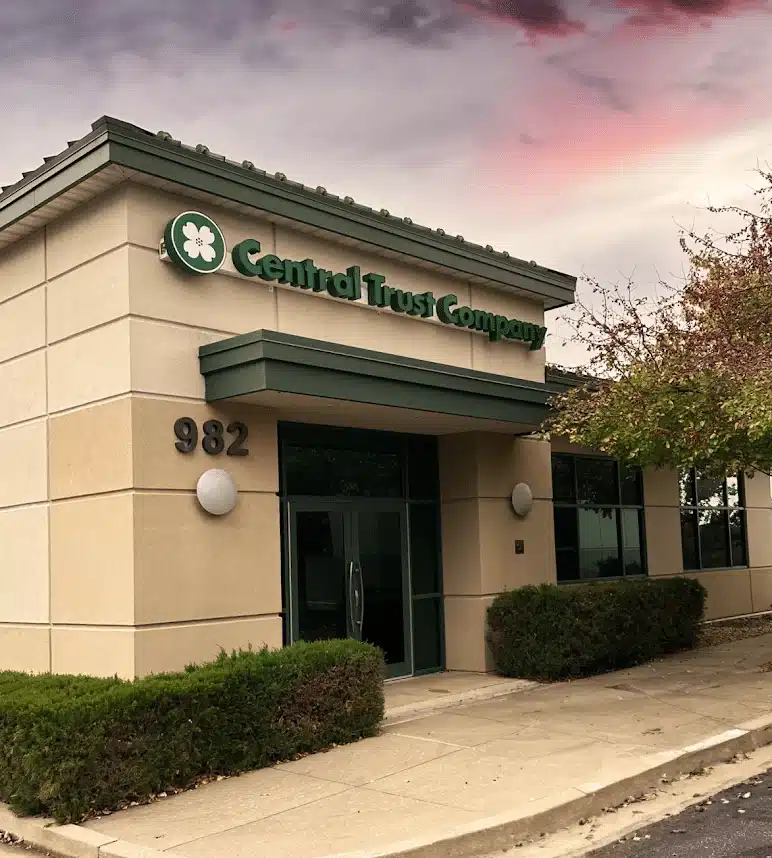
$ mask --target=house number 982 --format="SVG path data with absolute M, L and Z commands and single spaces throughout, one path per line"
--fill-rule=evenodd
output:
M 200 434 L 197 424 L 192 418 L 183 417 L 176 420 L 174 426 L 174 432 L 176 439 L 175 446 L 178 451 L 185 454 L 191 453 L 196 449 L 201 433 L 201 448 L 209 455 L 218 455 L 225 451 L 226 455 L 240 457 L 248 455 L 248 450 L 245 445 L 248 437 L 248 427 L 242 422 L 232 422 L 226 427 L 219 420 L 209 420 L 203 423 Z M 226 448 L 226 433 L 230 438 Z

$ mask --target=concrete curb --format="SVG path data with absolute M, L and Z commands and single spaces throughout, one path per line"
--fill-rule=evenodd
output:
M 516 693 L 541 687 L 546 687 L 538 683 L 525 680 L 511 680 L 511 681 L 441 696 L 414 704 L 408 704 L 387 709 L 381 727 L 387 727 L 435 714 L 456 707 L 478 702 L 483 702 Z
M 461 858 L 509 849 L 517 843 L 560 830 L 585 818 L 598 815 L 606 808 L 621 804 L 629 797 L 640 795 L 660 785 L 663 778 L 672 779 L 705 767 L 728 761 L 738 754 L 746 753 L 772 743 L 772 716 L 765 715 L 748 721 L 699 743 L 676 750 L 653 754 L 642 762 L 641 770 L 618 781 L 588 783 L 553 798 L 534 801 L 527 812 L 519 814 L 505 814 L 450 831 L 442 839 L 432 842 L 416 840 L 393 845 L 388 852 L 364 851 L 347 853 L 334 858 Z
M 16 817 L 7 807 L 0 808 L 0 830 L 23 841 L 25 845 L 60 858 L 160 858 L 165 855 L 161 851 L 109 837 L 78 825 L 57 825 L 52 819 Z
M 510 848 L 519 842 L 554 832 L 620 804 L 630 797 L 640 795 L 660 785 L 663 778 L 670 779 L 730 760 L 738 754 L 747 753 L 772 743 L 772 715 L 765 715 L 748 721 L 699 743 L 676 750 L 656 753 L 641 761 L 641 770 L 617 781 L 591 782 L 550 798 L 535 801 L 525 812 L 501 815 L 448 831 L 440 840 L 417 839 L 395 844 L 386 851 L 362 851 L 336 855 L 335 858 L 462 858 Z M 57 825 L 50 819 L 17 817 L 3 805 L 0 809 L 0 829 L 36 849 L 63 858 L 167 858 L 175 852 L 166 852 L 110 837 L 77 825 Z

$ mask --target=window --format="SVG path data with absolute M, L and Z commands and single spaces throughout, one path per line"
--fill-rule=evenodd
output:
M 743 483 L 740 475 L 731 476 L 726 479 L 706 478 L 693 469 L 682 476 L 680 483 L 681 528 L 684 571 L 747 566 L 747 555 Z
M 609 458 L 555 454 L 552 459 L 554 522 L 557 558 L 557 579 L 559 583 L 572 581 L 645 575 L 642 481 L 640 469 L 628 468 Z

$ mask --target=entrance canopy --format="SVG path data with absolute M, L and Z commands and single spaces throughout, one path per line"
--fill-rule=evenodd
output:
M 548 415 L 548 399 L 554 392 L 548 385 L 441 364 L 309 339 L 272 331 L 261 330 L 204 346 L 199 349 L 200 369 L 204 377 L 207 402 L 238 399 L 285 410 L 289 415 L 313 422 L 329 422 L 330 413 L 345 414 L 350 425 L 378 424 L 379 414 L 392 423 L 395 409 L 402 411 L 402 418 L 409 418 L 413 431 L 437 433 L 481 429 L 503 432 L 534 431 Z

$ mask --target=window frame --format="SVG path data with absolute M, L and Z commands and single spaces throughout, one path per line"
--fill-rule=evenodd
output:
M 570 459 L 572 463 L 573 501 L 555 499 L 553 482 L 553 531 L 555 518 L 554 513 L 555 508 L 582 509 L 607 509 L 616 511 L 617 546 L 622 570 L 624 570 L 624 540 L 622 511 L 634 510 L 638 512 L 640 550 L 642 572 L 635 574 L 624 574 L 613 576 L 582 578 L 561 581 L 557 576 L 557 561 L 556 565 L 556 580 L 559 585 L 574 585 L 588 582 L 609 581 L 618 581 L 632 579 L 638 580 L 649 577 L 648 572 L 647 544 L 645 522 L 645 504 L 643 478 L 643 471 L 639 468 L 634 469 L 638 479 L 640 504 L 623 503 L 623 483 L 622 478 L 624 466 L 618 459 L 600 454 L 586 453 L 565 453 L 557 451 L 551 453 L 551 476 L 554 459 L 559 457 Z M 607 503 L 597 504 L 580 502 L 578 471 L 575 463 L 579 460 L 591 460 L 615 463 L 617 503 L 611 504 Z M 576 553 L 580 552 L 578 521 L 578 514 L 576 520 Z M 556 556 L 558 551 L 556 544 Z
M 679 530 L 681 542 L 681 559 L 682 571 L 689 574 L 707 572 L 739 570 L 750 568 L 749 557 L 745 475 L 741 472 L 729 475 L 723 479 L 721 488 L 723 504 L 719 506 L 700 505 L 697 468 L 692 467 L 683 472 L 679 477 Z M 699 513 L 706 510 L 715 510 L 724 513 L 725 527 L 724 537 L 729 559 L 729 566 L 704 566 L 699 517 Z M 687 567 L 684 554 L 683 523 L 682 515 L 685 511 L 696 515 L 696 566 Z M 733 512 L 740 513 L 744 551 L 744 564 L 734 564 L 730 522 L 728 515 Z M 735 507 L 728 504 L 728 479 L 735 476 L 738 482 L 738 503 Z M 681 484 L 688 474 L 693 492 L 692 503 L 684 505 L 681 501 Z

